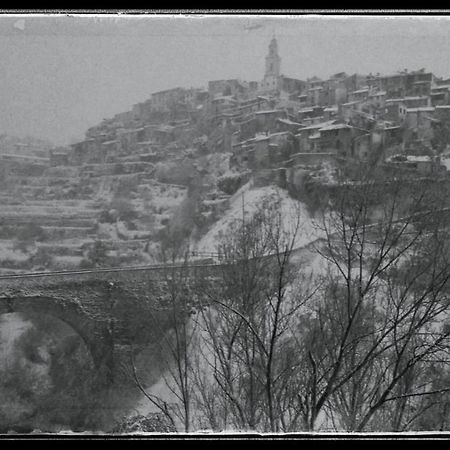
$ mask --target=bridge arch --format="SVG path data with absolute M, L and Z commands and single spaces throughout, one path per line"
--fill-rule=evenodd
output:
M 42 296 L 35 297 L 22 297 L 0 298 L 0 315 L 11 313 L 27 313 L 31 315 L 46 315 L 62 321 L 75 331 L 85 344 L 93 360 L 94 367 L 100 378 L 104 378 L 104 383 L 111 383 L 113 375 L 113 356 L 114 348 L 112 338 L 107 321 L 103 320 L 97 320 L 84 311 L 78 306 L 71 303 L 62 302 L 57 298 Z

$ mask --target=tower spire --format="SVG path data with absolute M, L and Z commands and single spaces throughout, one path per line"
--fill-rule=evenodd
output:
M 279 90 L 281 80 L 280 73 L 281 59 L 278 53 L 278 44 L 275 35 L 275 31 L 273 30 L 273 36 L 269 44 L 268 53 L 265 59 L 265 72 L 263 80 L 259 84 L 259 90 L 262 92 L 274 92 Z
M 278 45 L 277 40 L 275 36 L 275 32 L 273 32 L 273 36 L 271 41 L 269 45 L 269 51 L 266 57 L 265 78 L 270 77 L 278 77 L 280 74 L 281 57 L 278 54 Z

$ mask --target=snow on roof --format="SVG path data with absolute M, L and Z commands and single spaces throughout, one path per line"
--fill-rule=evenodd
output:
M 352 128 L 352 127 L 346 124 L 340 123 L 336 123 L 338 124 L 333 124 L 320 128 L 320 131 L 327 131 L 343 129 L 348 129 Z
M 160 125 L 156 130 L 156 131 L 163 132 L 169 132 L 174 130 L 175 128 L 174 126 L 168 125 Z
M 350 106 L 362 103 L 359 101 L 353 101 L 351 102 L 343 103 L 342 106 Z
M 144 130 L 144 129 L 142 126 L 141 128 L 129 129 L 125 129 L 121 131 L 121 134 L 127 134 L 136 133 Z
M 155 92 L 151 94 L 157 96 L 166 94 L 170 92 L 174 92 L 184 90 L 180 87 L 175 87 L 177 88 L 172 88 Z
M 57 156 L 66 155 L 70 154 L 66 151 L 51 151 L 52 156 L 53 155 L 59 155 Z
M 307 130 L 318 130 L 329 125 L 333 124 L 335 121 L 336 120 L 331 120 L 333 121 L 323 122 L 315 124 L 302 128 L 299 129 L 299 133 L 300 132 Z
M 387 161 L 394 162 L 401 162 L 420 163 L 418 162 L 425 163 L 429 163 L 433 161 L 431 157 L 427 155 L 405 155 L 397 154 L 387 158 Z M 395 161 L 396 157 L 397 158 L 401 156 L 403 159 L 403 161 Z
M 408 108 L 406 109 L 407 113 L 425 112 L 431 112 L 435 110 L 435 108 L 433 107 L 419 107 L 417 108 Z
M 431 162 L 432 160 L 430 156 L 425 155 L 419 156 L 407 155 L 406 157 L 409 162 Z
M 247 142 L 257 142 L 270 139 L 269 138 L 269 137 L 270 136 L 261 134 L 262 135 L 257 135 L 253 138 L 246 141 Z
M 397 103 L 401 102 L 417 100 L 421 100 L 428 99 L 428 96 L 407 96 L 403 98 L 388 99 L 387 98 L 386 103 Z
M 14 145 L 17 147 L 25 147 L 27 148 L 31 146 L 31 144 L 23 143 L 15 143 Z
M 278 121 L 278 122 L 283 123 L 288 125 L 299 126 L 300 126 L 300 124 L 296 122 L 294 122 L 288 119 L 279 118 Z
M 364 89 L 360 89 L 352 92 L 351 94 L 355 94 L 364 93 L 369 91 L 369 88 L 362 88 Z
M 390 74 L 384 75 L 378 78 L 384 79 L 388 78 L 401 77 L 407 75 L 404 73 L 392 73 L 394 74 Z
M 386 103 L 397 103 L 404 102 L 404 98 L 396 98 L 394 99 L 388 99 L 387 98 Z
M 258 134 L 254 137 L 240 142 L 236 144 L 233 144 L 234 147 L 237 147 L 242 146 L 248 143 L 260 142 L 261 141 L 267 140 L 273 137 L 292 134 L 291 133 L 287 131 L 282 131 L 284 132 L 278 132 L 270 134 Z
M 435 107 L 437 108 L 435 109 L 449 109 L 450 107 L 450 105 L 440 105 Z
M 404 100 L 419 100 L 428 99 L 428 96 L 406 96 L 405 95 Z
M 288 131 L 281 131 L 283 132 L 278 132 L 270 134 L 269 137 L 277 136 L 288 135 L 291 133 Z
M 216 96 L 211 100 L 214 101 L 219 100 L 223 100 L 236 101 L 233 97 L 232 95 L 228 96 L 220 95 Z
M 283 111 L 276 109 L 272 109 L 274 110 L 268 110 L 258 111 L 254 113 L 256 114 L 269 114 L 274 113 L 281 112 Z

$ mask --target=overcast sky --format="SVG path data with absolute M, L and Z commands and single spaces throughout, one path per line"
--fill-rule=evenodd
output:
M 206 85 L 208 80 L 234 78 L 261 80 L 264 70 L 264 59 L 271 36 L 275 33 L 278 40 L 283 74 L 304 79 L 316 75 L 323 78 L 338 72 L 357 73 L 389 73 L 406 68 L 413 70 L 425 67 L 439 76 L 450 77 L 450 17 L 430 17 L 286 17 L 188 16 L 182 17 L 126 16 L 119 17 L 65 16 L 34 17 L 30 16 L 0 16 L 0 70 L 2 74 L 0 88 L 0 132 L 22 136 L 28 135 L 49 139 L 60 145 L 82 138 L 87 128 L 116 113 L 130 109 L 133 104 L 147 99 L 152 92 L 173 87 L 200 87 Z

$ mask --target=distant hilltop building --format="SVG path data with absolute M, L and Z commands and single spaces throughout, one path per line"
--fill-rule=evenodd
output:
M 281 58 L 278 53 L 278 44 L 276 39 L 274 36 L 269 45 L 269 50 L 265 60 L 265 72 L 263 80 L 259 84 L 259 93 L 288 94 L 299 94 L 305 87 L 305 82 L 301 80 L 287 77 L 281 74 Z

